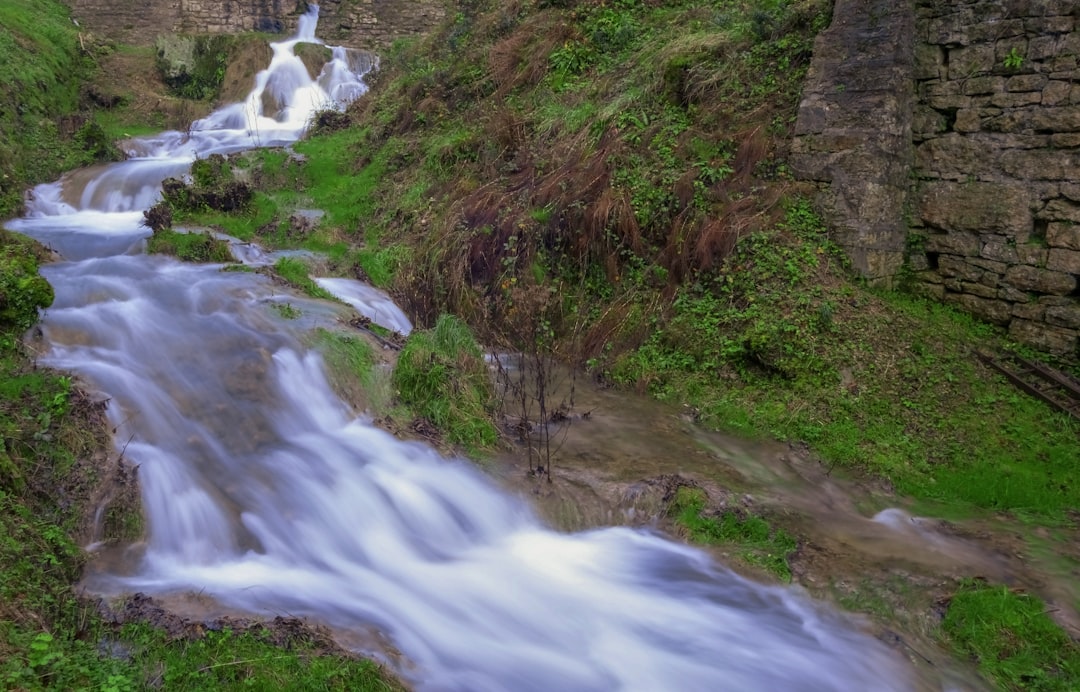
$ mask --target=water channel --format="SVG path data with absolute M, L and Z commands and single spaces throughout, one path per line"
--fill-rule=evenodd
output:
M 7 225 L 53 248 L 61 259 L 41 269 L 57 293 L 41 324 L 48 365 L 75 373 L 105 397 L 117 447 L 138 467 L 148 531 L 145 541 L 124 549 L 125 559 L 93 576 L 87 587 L 106 595 L 141 592 L 162 596 L 197 592 L 232 610 L 307 617 L 341 632 L 381 631 L 402 656 L 396 669 L 414 687 L 427 690 L 908 690 L 919 686 L 903 658 L 831 608 L 789 588 L 757 584 L 716 563 L 711 556 L 648 529 L 613 526 L 569 533 L 549 529 L 528 503 L 465 461 L 444 458 L 423 444 L 396 439 L 335 396 L 318 354 L 304 345 L 309 330 L 334 324 L 348 307 L 288 293 L 260 274 L 145 255 L 141 211 L 155 202 L 162 179 L 183 174 L 195 158 L 297 140 L 313 110 L 361 94 L 363 62 L 341 49 L 316 81 L 292 53 L 297 41 L 315 41 L 316 7 L 293 38 L 273 45 L 274 58 L 245 102 L 220 109 L 185 133 L 171 132 L 137 140 L 127 161 L 77 171 L 35 190 L 28 215 Z M 408 321 L 368 287 L 339 279 L 324 284 L 357 307 L 376 305 L 376 313 L 407 329 Z M 273 306 L 284 300 L 298 308 L 302 318 L 288 321 Z

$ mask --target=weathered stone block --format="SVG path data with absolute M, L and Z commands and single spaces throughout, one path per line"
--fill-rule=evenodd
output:
M 1009 286 L 1001 286 L 999 288 L 998 297 L 1012 303 L 1017 303 L 1026 304 L 1030 302 L 1030 297 L 1028 293 L 1021 291 Z M 1014 316 L 1016 313 L 1014 308 L 1014 310 Z
M 1048 78 L 1044 75 L 1040 74 L 1031 74 L 1029 75 L 1019 75 L 1009 78 L 1005 83 L 1005 89 L 1010 92 L 1025 92 L 1040 91 L 1045 87 L 1048 82 Z
M 1041 91 L 1036 91 L 1032 92 L 996 93 L 991 97 L 990 102 L 993 105 L 1002 108 L 1017 108 L 1040 103 L 1042 96 Z
M 1072 274 L 1080 274 L 1080 251 L 1076 251 L 1062 248 L 1050 248 L 1046 267 L 1048 270 L 1064 272 Z
M 944 50 L 941 46 L 918 43 L 915 48 L 914 78 L 918 80 L 925 79 L 934 79 L 944 76 Z
M 1020 263 L 1026 265 L 1034 267 L 1045 267 L 1048 256 L 1048 249 L 1033 245 L 1024 245 L 1018 244 L 1017 249 L 1018 258 Z
M 1075 178 L 1077 170 L 1080 170 L 1080 154 L 1067 150 L 1007 150 L 1000 157 L 1000 169 L 1012 177 L 1023 180 L 1071 180 Z
M 1021 111 L 1006 111 L 999 116 L 986 119 L 982 124 L 983 129 L 992 132 L 1008 133 L 1021 132 L 1026 129 L 1030 129 L 1030 118 L 1028 113 Z
M 1046 242 L 1052 248 L 1062 248 L 1080 251 L 1080 225 L 1069 222 L 1053 222 L 1048 225 L 1046 235 Z
M 1067 221 L 1075 223 L 1080 223 L 1080 204 L 1060 199 L 1055 199 L 1048 202 L 1045 207 L 1036 214 L 1037 218 L 1049 221 Z
M 939 263 L 938 270 L 943 277 L 950 278 L 956 278 L 971 282 L 978 281 L 984 271 L 972 265 L 960 258 L 952 255 L 942 255 L 939 259 Z
M 1010 304 L 1003 301 L 984 298 L 966 293 L 945 294 L 945 301 L 957 305 L 966 311 L 995 324 L 1007 325 L 1012 318 Z
M 1048 323 L 1056 326 L 1074 329 L 1080 329 L 1080 304 L 1075 304 L 1064 306 L 1051 306 L 1046 308 L 1045 313 L 1045 319 Z
M 1029 303 L 1025 304 L 1014 304 L 1012 307 L 1012 314 L 1014 318 L 1037 321 L 1042 321 L 1045 315 L 1046 307 L 1035 303 Z
M 934 136 L 948 131 L 946 116 L 940 112 L 926 106 L 918 105 L 914 110 L 912 128 L 914 134 L 925 136 Z M 959 113 L 956 121 L 959 123 Z M 963 112 L 974 112 L 972 111 L 960 111 Z M 802 117 L 800 114 L 800 122 Z
M 955 96 L 963 94 L 963 82 L 958 81 L 936 80 L 930 80 L 920 84 L 919 88 L 920 92 L 920 97 L 925 100 L 937 96 Z
M 1070 95 L 1071 85 L 1069 82 L 1060 80 L 1048 81 L 1042 92 L 1042 98 L 1041 103 L 1046 106 L 1055 106 L 1068 105 Z
M 941 284 L 925 283 L 917 282 L 912 285 L 911 289 L 915 294 L 932 300 L 941 301 L 945 293 L 945 288 Z
M 989 95 L 1005 91 L 1006 79 L 1001 76 L 982 76 L 980 77 L 974 77 L 963 82 L 963 94 L 968 96 Z M 1029 89 L 1025 89 L 1022 91 L 1029 91 Z
M 929 252 L 940 253 L 944 255 L 954 255 L 974 257 L 978 255 L 981 245 L 978 237 L 973 234 L 960 232 L 934 234 L 927 237 L 925 249 Z
M 1037 61 L 1045 60 L 1052 57 L 1058 53 L 1060 44 L 1059 37 L 1050 35 L 1040 35 L 1031 39 L 1028 44 L 1026 56 L 1028 60 Z
M 1052 132 L 1063 132 L 1080 131 L 1080 105 L 1039 109 L 1032 115 L 1030 121 L 1033 129 Z
M 916 205 L 920 217 L 928 226 L 953 231 L 999 232 L 1005 235 L 1012 235 L 1029 230 L 1032 223 L 1029 193 L 1022 185 L 982 182 L 962 183 L 934 182 L 924 186 Z M 957 254 L 977 255 L 980 248 L 971 253 L 964 244 L 965 251 Z
M 1074 354 L 1077 346 L 1077 332 L 1073 330 L 1062 328 L 1020 319 L 1013 319 L 1009 326 L 1010 336 L 1018 341 L 1029 344 L 1048 352 L 1062 354 Z
M 996 274 L 1003 274 L 1009 265 L 1005 263 L 977 257 L 965 259 L 970 264 L 984 270 L 989 273 Z
M 965 133 L 978 132 L 981 128 L 981 119 L 979 109 L 965 108 L 957 111 L 956 117 L 953 128 L 956 132 Z
M 1052 16 L 1048 17 L 1027 18 L 1024 22 L 1024 30 L 1037 35 L 1058 34 L 1070 33 L 1075 25 L 1073 17 L 1067 16 Z
M 977 75 L 991 72 L 995 65 L 995 44 L 986 43 L 958 48 L 949 49 L 948 55 L 949 69 L 949 79 L 964 79 Z
M 1015 246 L 1003 243 L 992 242 L 983 244 L 980 254 L 981 257 L 998 262 L 1009 264 L 1014 264 L 1019 262 Z
M 995 279 L 994 284 L 989 284 L 984 282 L 974 283 L 965 282 L 961 284 L 962 292 L 987 299 L 997 299 L 999 291 L 995 286 L 997 281 Z
M 1019 290 L 1030 291 L 1055 295 L 1067 295 L 1077 288 L 1076 278 L 1068 273 L 1038 268 L 1026 265 L 1016 265 L 1008 269 L 1004 276 L 1004 282 Z
M 1080 147 L 1080 132 L 1073 132 L 1069 133 L 1063 133 L 1055 134 L 1050 137 L 1050 145 L 1056 148 L 1062 149 L 1075 148 Z

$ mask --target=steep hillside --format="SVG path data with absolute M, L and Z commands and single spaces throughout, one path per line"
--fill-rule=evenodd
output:
M 80 103 L 80 85 L 95 66 L 80 45 L 80 36 L 64 4 L 54 1 L 13 0 L 0 6 L 0 219 L 10 217 L 20 208 L 23 192 L 29 185 L 57 177 L 63 170 L 114 157 L 117 153 L 100 128 L 86 116 Z

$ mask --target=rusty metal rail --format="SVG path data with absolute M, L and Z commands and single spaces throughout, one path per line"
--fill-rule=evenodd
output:
M 1080 382 L 1068 375 L 1040 363 L 1028 360 L 1014 353 L 1005 353 L 991 354 L 979 351 L 975 354 L 981 361 L 1002 374 L 1013 384 L 1021 390 L 1053 407 L 1080 420 Z

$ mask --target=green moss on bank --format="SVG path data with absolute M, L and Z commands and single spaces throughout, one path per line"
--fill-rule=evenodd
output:
M 983 674 L 1003 690 L 1066 691 L 1080 689 L 1080 646 L 1050 619 L 1041 600 L 1028 594 L 1015 592 L 1004 586 L 993 586 L 973 579 L 964 583 L 959 591 L 952 596 L 942 627 L 949 640 L 958 653 L 976 663 Z

